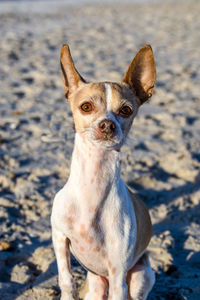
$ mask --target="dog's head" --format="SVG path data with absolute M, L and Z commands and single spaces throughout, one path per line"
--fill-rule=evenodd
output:
M 124 76 L 121 83 L 104 82 L 96 83 L 89 83 L 84 80 L 75 68 L 68 45 L 63 45 L 61 51 L 61 66 L 64 84 L 65 94 L 69 101 L 73 115 L 76 131 L 89 141 L 102 147 L 119 150 L 125 139 L 129 131 L 134 118 L 136 116 L 138 109 L 148 98 L 152 96 L 156 75 L 155 63 L 151 46 L 147 45 L 140 49 L 131 63 Z

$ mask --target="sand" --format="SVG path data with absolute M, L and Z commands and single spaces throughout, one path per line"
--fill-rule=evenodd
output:
M 59 61 L 59 54 L 62 43 L 69 43 L 77 68 L 84 77 L 92 81 L 110 80 L 119 82 L 138 49 L 146 43 L 152 44 L 157 66 L 157 80 L 154 97 L 142 107 L 134 123 L 127 143 L 123 148 L 121 163 L 123 178 L 136 192 L 149 207 L 154 227 L 154 234 L 148 249 L 157 281 L 148 299 L 187 299 L 191 300 L 200 299 L 200 149 L 200 56 L 199 52 L 200 30 L 200 1 L 149 1 L 150 3 L 135 1 L 112 1 L 99 5 L 97 0 L 86 5 L 86 1 L 57 1 L 56 5 L 49 1 L 0 1 L 0 201 L 0 299 L 59 299 L 59 290 L 57 282 L 57 270 L 51 239 L 50 216 L 53 198 L 55 194 L 67 180 L 74 137 L 72 117 L 68 104 L 64 96 Z M 73 273 L 79 287 L 84 282 L 85 272 L 73 258 Z

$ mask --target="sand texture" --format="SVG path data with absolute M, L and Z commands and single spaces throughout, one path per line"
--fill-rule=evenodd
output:
M 89 5 L 82 4 L 70 5 L 62 1 L 52 7 L 48 1 L 40 8 L 40 2 L 30 2 L 24 6 L 23 2 L 0 2 L 0 200 L 0 298 L 8 300 L 42 299 L 59 299 L 60 294 L 57 282 L 57 268 L 51 240 L 50 215 L 54 195 L 65 183 L 68 176 L 74 136 L 72 116 L 64 94 L 59 62 L 61 44 L 69 43 L 77 68 L 84 77 L 92 81 L 120 81 L 129 64 L 139 48 L 147 43 L 152 45 L 157 66 L 157 80 L 154 97 L 142 107 L 134 123 L 122 155 L 122 175 L 124 179 L 144 201 L 149 208 L 154 226 L 154 234 L 149 247 L 152 266 L 156 273 L 157 281 L 148 299 L 155 300 L 185 299 L 192 300 L 200 299 L 200 56 L 200 2 L 192 0 L 141 4 L 119 1 L 117 5 L 111 2 L 99 5 L 95 2 Z M 73 275 L 77 278 L 78 287 L 82 284 L 86 273 L 73 258 Z

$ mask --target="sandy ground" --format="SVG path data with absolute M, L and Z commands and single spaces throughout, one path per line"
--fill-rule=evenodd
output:
M 153 98 L 141 108 L 139 115 L 135 121 L 127 143 L 123 148 L 122 161 L 122 172 L 124 180 L 136 191 L 149 207 L 154 225 L 154 234 L 149 247 L 152 265 L 156 273 L 157 280 L 149 299 L 186 299 L 195 300 L 200 299 L 200 168 L 200 54 L 199 50 L 200 32 L 200 1 L 188 1 L 142 4 L 117 2 L 99 5 L 95 2 L 89 5 L 82 4 L 70 5 L 59 0 L 56 6 L 48 2 L 13 2 L 0 2 L 0 170 L 0 299 L 59 299 L 56 264 L 51 241 L 50 216 L 53 197 L 65 182 L 68 176 L 74 136 L 71 113 L 64 97 L 59 62 L 59 54 L 62 43 L 69 43 L 78 69 L 85 78 L 95 81 L 104 80 L 120 81 L 128 65 L 139 48 L 148 42 L 152 45 L 157 63 L 157 84 Z M 84 280 L 85 272 L 73 258 L 73 271 L 79 287 Z

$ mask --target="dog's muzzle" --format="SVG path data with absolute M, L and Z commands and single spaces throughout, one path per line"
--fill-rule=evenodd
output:
M 116 127 L 115 123 L 111 120 L 107 119 L 105 119 L 100 122 L 98 128 L 99 126 L 99 130 L 101 133 L 103 138 L 106 139 L 110 139 L 114 137 L 116 133 Z

